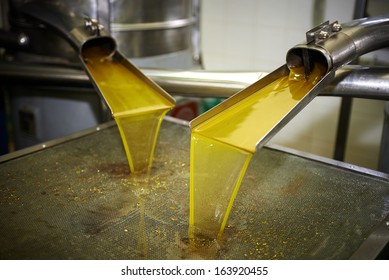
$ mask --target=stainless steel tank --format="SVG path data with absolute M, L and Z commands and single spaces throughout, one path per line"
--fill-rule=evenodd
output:
M 118 48 L 125 56 L 135 59 L 134 63 L 140 66 L 155 66 L 167 68 L 190 69 L 193 63 L 194 51 L 198 49 L 198 40 L 192 38 L 194 33 L 198 34 L 198 22 L 199 0 L 165 0 L 161 1 L 145 0 L 133 0 L 129 1 L 119 0 L 70 0 L 66 1 L 60 0 L 53 1 L 41 0 L 35 0 L 34 2 L 42 3 L 47 2 L 56 5 L 63 11 L 64 19 L 71 13 L 83 14 L 88 17 L 97 19 L 117 42 Z M 77 63 L 78 59 L 72 48 L 57 32 L 40 23 L 30 19 L 23 14 L 23 7 L 29 0 L 9 0 L 10 17 L 9 22 L 11 31 L 27 34 L 30 39 L 28 48 L 11 52 L 18 60 L 63 63 Z
M 192 67 L 194 52 L 197 48 L 192 44 L 198 44 L 197 40 L 192 40 L 196 31 L 198 16 L 198 1 L 194 0 L 167 0 L 163 1 L 143 0 L 134 0 L 130 1 L 122 0 L 110 0 L 110 30 L 112 35 L 117 41 L 119 50 L 128 57 L 135 58 L 133 62 L 140 66 L 158 66 L 168 68 L 174 68 L 187 69 Z M 150 57 L 152 59 L 144 59 Z
M 118 40 L 120 50 L 130 57 L 141 57 L 159 55 L 184 50 L 190 48 L 191 42 L 191 28 L 195 21 L 193 15 L 192 0 L 167 0 L 163 1 L 143 0 L 134 0 L 130 1 L 122 0 L 110 0 L 110 10 L 111 34 Z
M 198 39 L 198 20 L 199 0 L 163 0 L 159 1 L 147 0 L 31 0 L 4 0 L 5 6 L 9 12 L 2 11 L 4 15 L 8 15 L 3 28 L 12 39 L 16 38 L 22 33 L 28 40 L 28 44 L 19 45 L 17 40 L 9 40 L 15 43 L 6 49 L 6 56 L 9 61 L 47 66 L 59 65 L 68 68 L 81 68 L 78 53 L 67 39 L 64 30 L 69 33 L 78 23 L 73 22 L 73 15 L 84 15 L 89 18 L 97 19 L 112 36 L 115 40 L 121 53 L 130 58 L 133 63 L 139 67 L 153 67 L 160 68 L 189 69 L 194 66 L 194 51 L 198 49 L 196 41 L 191 37 L 194 33 Z M 6 87 L 9 95 L 13 120 L 14 136 L 17 149 L 32 145 L 55 138 L 96 125 L 107 120 L 107 114 L 101 104 L 99 96 L 90 90 L 86 90 L 70 92 L 59 87 L 42 87 L 38 86 L 28 87 L 10 85 Z M 59 13 L 45 15 L 45 21 L 33 18 L 25 11 L 31 2 L 37 3 L 39 7 L 46 5 L 54 6 Z

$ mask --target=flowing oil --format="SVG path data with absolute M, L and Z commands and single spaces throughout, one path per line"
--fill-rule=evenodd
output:
M 138 172 L 148 170 L 151 166 L 157 138 L 162 119 L 165 115 L 174 105 L 174 100 L 154 84 L 143 77 L 140 72 L 126 60 L 121 57 L 117 58 L 117 54 L 111 55 L 107 53 L 103 46 L 90 46 L 82 50 L 82 55 L 85 65 L 86 70 L 92 79 L 108 105 L 118 126 L 127 157 L 131 172 Z
M 226 225 L 232 207 L 250 160 L 256 149 L 257 143 L 264 139 L 274 127 L 280 123 L 303 98 L 307 96 L 314 85 L 318 83 L 325 73 L 324 67 L 315 64 L 309 77 L 305 77 L 303 68 L 291 69 L 289 74 L 285 74 L 269 84 L 216 114 L 195 125 L 191 122 L 190 175 L 190 204 L 189 227 L 189 238 L 194 239 L 198 236 L 214 239 L 220 238 Z

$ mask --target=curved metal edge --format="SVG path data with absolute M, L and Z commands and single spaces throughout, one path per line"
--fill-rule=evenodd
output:
M 335 79 L 321 91 L 320 96 L 347 96 L 351 97 L 384 100 L 389 100 L 389 81 L 388 77 L 389 73 L 389 67 L 379 66 L 375 66 L 371 67 L 355 65 L 346 65 L 336 71 Z
M 355 165 L 321 156 L 282 146 L 275 144 L 267 143 L 265 147 L 270 149 L 279 151 L 298 156 L 299 157 L 330 165 L 343 169 L 357 173 L 366 175 L 370 177 L 381 179 L 385 181 L 389 181 L 389 174 L 366 168 Z
M 330 71 L 349 63 L 356 58 L 368 52 L 388 46 L 389 42 L 389 15 L 382 15 L 380 16 L 360 19 L 345 23 L 331 34 L 326 31 L 326 36 L 321 37 L 317 40 L 303 44 L 299 44 L 292 48 L 287 53 L 286 58 L 288 67 L 293 67 L 302 66 L 310 68 L 310 65 L 314 62 L 324 63 L 327 64 L 327 70 Z
M 194 119 L 190 123 L 190 127 L 193 128 L 203 122 L 217 115 L 225 110 L 230 107 L 243 100 L 252 94 L 264 87 L 273 82 L 277 79 L 289 73 L 289 69 L 284 65 L 262 78 L 241 91 L 240 91 L 233 95 L 223 102 L 218 104 L 210 110 L 207 111 Z
M 278 145 L 269 143 L 263 147 L 270 149 L 286 153 L 310 160 L 319 162 L 347 170 L 361 174 L 384 180 L 389 182 L 389 174 L 354 165 L 309 153 Z M 41 151 L 54 146 L 92 134 L 111 127 L 116 126 L 115 120 L 112 120 L 94 127 L 79 131 L 63 137 L 47 141 L 40 144 L 29 147 L 4 155 L 0 156 L 0 164 L 29 154 Z M 178 119 L 168 115 L 164 117 L 165 121 L 184 126 L 189 128 L 189 122 L 184 120 Z
M 372 232 L 367 238 L 353 254 L 350 258 L 352 260 L 365 260 L 382 259 L 388 256 L 381 256 L 382 252 L 389 243 L 389 214 L 383 221 L 374 228 Z
M 387 215 L 378 225 L 373 228 L 370 234 L 366 239 L 353 254 L 350 258 L 352 260 L 373 260 L 388 257 L 386 256 L 380 256 L 389 243 L 389 215 Z M 264 147 L 277 151 L 279 151 L 321 163 L 333 166 L 349 171 L 376 179 L 383 180 L 389 183 L 389 174 L 354 165 L 328 158 L 297 150 L 274 144 L 268 144 Z M 386 203 L 389 204 L 389 197 L 385 197 Z
M 32 153 L 38 152 L 57 145 L 73 140 L 93 134 L 105 129 L 110 128 L 116 125 L 116 121 L 112 120 L 105 123 L 99 124 L 98 126 L 85 129 L 56 139 L 51 140 L 35 145 L 22 149 L 15 151 L 5 155 L 0 156 L 0 164 L 8 161 L 28 155 Z M 189 127 L 189 122 L 184 120 L 179 119 L 169 116 L 165 116 L 163 120 L 173 123 L 184 126 Z
M 38 152 L 57 145 L 76 139 L 95 133 L 99 131 L 116 125 L 114 120 L 109 122 L 101 124 L 95 127 L 85 129 L 71 134 L 66 136 L 51 140 L 35 145 L 15 151 L 4 155 L 0 156 L 0 164 L 8 161 L 28 155 L 32 153 Z
M 64 11 L 62 6 L 54 2 L 47 2 L 43 3 L 39 2 L 27 2 L 23 6 L 21 10 L 23 14 L 32 19 L 43 24 L 47 27 L 53 29 L 70 43 L 76 51 L 80 52 L 83 46 L 91 41 L 98 40 L 105 44 L 110 46 L 112 54 L 116 49 L 116 41 L 106 32 L 102 29 L 103 27 L 97 22 L 81 14 L 73 13 L 75 12 Z
M 156 30 L 163 29 L 171 29 L 185 27 L 189 26 L 195 23 L 196 19 L 193 17 L 190 18 L 173 20 L 160 22 L 136 23 L 111 23 L 111 32 L 136 31 Z

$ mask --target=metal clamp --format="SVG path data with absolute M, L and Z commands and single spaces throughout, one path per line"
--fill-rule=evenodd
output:
M 104 30 L 104 26 L 100 24 L 99 23 L 97 19 L 89 18 L 90 17 L 85 17 L 84 20 L 85 20 L 84 23 L 85 28 L 90 31 L 92 35 L 100 35 L 100 31 Z
M 329 21 L 327 21 L 323 23 L 306 32 L 306 36 L 307 44 L 314 43 L 318 42 L 319 41 L 325 40 L 332 36 L 333 34 L 342 30 L 342 26 L 336 21 L 330 24 Z

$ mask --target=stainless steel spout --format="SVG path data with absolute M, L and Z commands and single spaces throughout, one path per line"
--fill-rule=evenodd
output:
M 24 5 L 21 10 L 23 14 L 31 19 L 43 24 L 47 27 L 52 29 L 66 39 L 74 48 L 80 54 L 85 46 L 92 44 L 103 46 L 109 53 L 113 54 L 116 49 L 116 42 L 108 33 L 104 31 L 104 28 L 97 20 L 90 18 L 86 15 L 78 14 L 73 11 L 67 10 L 63 3 L 53 2 L 36 2 L 29 2 Z
M 341 66 L 349 63 L 356 58 L 368 52 L 388 46 L 389 40 L 389 15 L 384 16 L 365 18 L 352 21 L 341 25 L 336 22 L 331 24 L 327 22 L 307 32 L 307 42 L 304 44 L 299 44 L 289 50 L 286 57 L 288 68 L 303 66 L 310 69 L 312 62 L 320 63 L 326 66 L 328 72 L 333 69 L 337 69 Z

